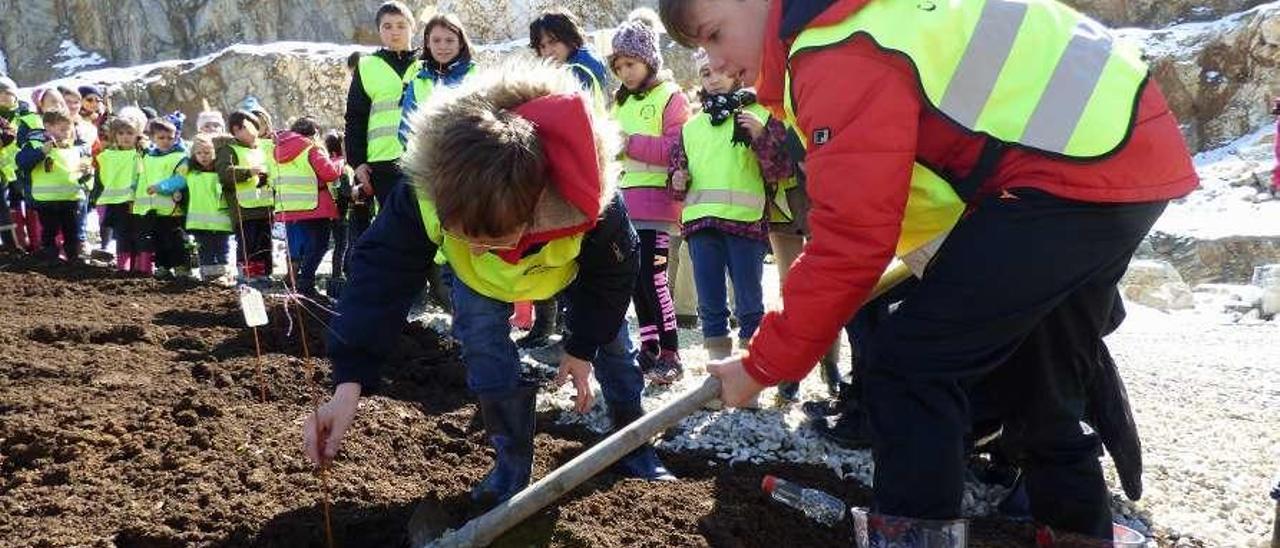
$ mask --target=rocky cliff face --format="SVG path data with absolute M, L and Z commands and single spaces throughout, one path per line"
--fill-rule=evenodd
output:
M 289 40 L 375 45 L 376 32 L 372 20 L 377 1 L 313 0 L 53 0 L 46 2 L 0 1 L 0 13 L 14 15 L 0 19 L 0 64 L 24 86 L 105 66 L 130 66 L 170 59 L 202 59 L 163 69 L 165 76 L 122 86 L 130 90 L 149 89 L 145 95 L 123 91 L 121 97 L 152 102 L 166 109 L 187 108 L 198 91 L 216 104 L 230 104 L 251 90 L 283 113 L 292 112 L 300 100 L 313 105 L 341 105 L 341 97 L 314 97 L 310 93 L 340 95 L 346 84 L 337 60 L 311 54 L 298 55 L 276 41 Z M 1280 88 L 1280 1 L 1265 3 L 1258 0 L 1068 0 L 1083 11 L 1116 26 L 1143 27 L 1120 31 L 1125 38 L 1142 44 L 1151 60 L 1154 76 L 1165 91 L 1194 151 L 1217 147 L 1268 122 L 1269 100 Z M 635 7 L 656 5 L 656 0 L 439 0 L 437 7 L 420 0 L 411 0 L 407 3 L 424 14 L 435 9 L 459 13 L 477 42 L 506 45 L 489 51 L 525 51 L 528 19 L 550 4 L 565 5 L 581 14 L 590 27 L 604 29 L 595 35 L 600 46 L 608 44 L 608 29 Z M 668 62 L 683 82 L 694 81 L 687 50 L 668 44 Z M 248 56 L 237 47 L 211 60 L 201 58 L 239 43 L 265 43 Z M 276 90 L 295 90 L 276 105 Z M 87 78 L 109 79 L 93 73 Z M 348 51 L 334 46 L 329 52 Z

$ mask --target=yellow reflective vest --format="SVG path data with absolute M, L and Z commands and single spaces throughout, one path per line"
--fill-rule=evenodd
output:
M 31 170 L 32 198 L 37 202 L 56 202 L 79 201 L 83 196 L 83 187 L 79 183 L 81 164 L 86 161 L 82 156 L 82 151 L 78 147 L 54 148 L 43 161 Z
M 264 187 L 258 187 L 260 178 L 251 176 L 237 181 L 235 186 L 237 204 L 241 209 L 270 207 L 274 204 L 270 184 Z M 268 151 L 266 144 L 271 142 L 260 139 L 254 148 L 244 146 L 238 142 L 231 145 L 236 155 L 236 167 L 242 168 L 259 167 L 267 173 L 270 181 L 271 165 L 275 163 L 267 161 L 272 153 Z
M 367 162 L 382 162 L 398 160 L 405 150 L 400 142 L 398 133 L 402 115 L 401 104 L 405 87 L 411 78 L 417 75 L 421 67 L 421 60 L 415 61 L 403 75 L 397 74 L 392 66 L 376 55 L 366 55 L 359 60 L 358 69 L 361 86 L 370 98 L 371 106 L 367 126 Z
M 936 110 L 966 129 L 1048 154 L 1084 159 L 1103 157 L 1121 147 L 1133 126 L 1138 95 L 1149 71 L 1136 46 L 1115 39 L 1105 27 L 1056 0 L 879 0 L 870 2 L 842 22 L 829 26 L 808 28 L 798 35 L 789 52 L 792 58 L 807 51 L 836 46 L 859 34 L 870 37 L 880 48 L 903 54 L 914 65 L 925 100 Z M 790 96 L 790 73 L 785 84 Z
M 146 154 L 142 159 L 143 171 L 135 190 L 132 212 L 136 215 L 146 215 L 153 212 L 158 216 L 176 217 L 182 215 L 183 211 L 179 203 L 175 201 L 173 195 L 150 194 L 146 191 L 149 187 L 182 172 L 185 168 L 182 164 L 187 158 L 187 152 L 176 147 L 169 152 L 163 155 Z
M 680 91 L 679 87 L 671 82 L 663 82 L 641 97 L 634 96 L 621 105 L 615 105 L 613 109 L 614 116 L 625 134 L 658 137 L 663 134 L 663 115 L 672 96 Z M 623 175 L 618 186 L 623 189 L 644 187 L 653 188 L 665 188 L 667 183 L 667 166 L 649 164 L 628 157 L 623 153 Z
M 275 189 L 276 193 L 276 212 L 298 212 L 315 210 L 318 205 L 318 178 L 309 160 L 309 156 L 312 146 L 308 146 L 302 153 L 289 162 L 279 166 Z
M 96 203 L 100 205 L 115 205 L 129 202 L 134 199 L 135 187 L 142 172 L 142 155 L 137 149 L 129 149 L 105 149 L 98 154 L 97 159 L 99 168 L 98 175 L 102 188 Z
M 682 222 L 687 223 L 708 217 L 741 222 L 759 222 L 764 216 L 767 200 L 764 180 L 757 156 L 751 147 L 732 143 L 735 126 L 734 120 L 727 120 L 718 126 L 712 124 L 710 115 L 704 112 L 690 119 L 682 129 L 683 148 L 687 157 L 690 177 L 682 214 Z M 772 118 L 765 108 L 756 103 L 743 109 L 755 114 L 767 123 Z
M 580 253 L 584 234 L 563 237 L 544 244 L 537 252 L 523 257 L 513 265 L 492 252 L 473 255 L 467 242 L 453 237 L 443 230 L 433 202 L 418 192 L 419 207 L 428 237 L 439 247 L 434 262 L 449 265 L 455 277 L 471 289 L 485 296 L 502 302 L 537 301 L 553 297 L 571 284 L 578 272 L 577 257 Z
M 216 232 L 232 232 L 232 223 L 228 205 L 223 195 L 223 191 L 217 172 L 199 171 L 189 171 L 186 177 L 188 200 L 185 227 L 190 230 L 200 230 Z

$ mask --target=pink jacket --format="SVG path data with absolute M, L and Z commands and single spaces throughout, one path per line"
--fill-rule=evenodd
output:
M 1274 155 L 1277 164 L 1273 171 L 1273 178 L 1272 183 L 1274 191 L 1280 192 L 1280 117 L 1277 117 L 1277 137 L 1274 146 Z
M 343 159 L 330 159 L 323 147 L 314 145 L 313 141 L 294 132 L 284 131 L 276 136 L 275 161 L 281 165 L 293 161 L 310 147 L 308 160 L 318 179 L 318 197 L 316 209 L 309 211 L 276 213 L 276 220 L 282 222 L 322 219 L 337 219 L 338 213 L 335 201 L 328 189 L 328 183 L 338 180 L 343 170 Z
M 663 132 L 662 136 L 631 135 L 626 142 L 626 154 L 631 158 L 651 165 L 666 167 L 669 163 L 672 148 L 679 140 L 683 126 L 690 116 L 688 100 L 683 93 L 677 93 L 672 95 L 664 111 L 663 118 Z M 622 190 L 622 194 L 632 220 L 669 222 L 678 223 L 681 216 L 682 206 L 681 202 L 674 200 L 665 188 L 637 188 Z

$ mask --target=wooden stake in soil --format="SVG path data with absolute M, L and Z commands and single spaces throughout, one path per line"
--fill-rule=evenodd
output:
M 288 295 L 286 303 L 294 303 L 298 310 L 297 314 L 303 357 L 304 371 L 312 401 L 312 409 L 313 415 L 317 415 L 320 405 L 320 392 L 314 377 L 314 363 L 309 348 L 309 344 L 305 323 L 304 306 L 297 290 L 296 276 L 289 245 L 288 234 L 286 229 L 285 238 L 285 254 L 287 265 L 287 273 L 289 280 Z M 335 547 L 332 530 L 331 515 L 331 498 L 327 466 L 322 465 L 319 470 L 322 490 L 322 503 L 327 548 Z

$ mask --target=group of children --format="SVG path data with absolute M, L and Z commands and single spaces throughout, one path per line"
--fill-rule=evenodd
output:
M 185 118 L 180 112 L 161 117 L 152 110 L 128 106 L 112 113 L 96 87 L 36 89 L 34 108 L 18 99 L 14 82 L 0 78 L 0 137 L 4 146 L 2 175 L 8 203 L 3 233 L 5 246 L 69 261 L 87 258 L 86 221 L 91 210 L 100 218 L 100 242 L 92 257 L 114 263 L 117 270 L 165 278 L 197 278 L 230 286 L 235 280 L 229 267 L 230 237 L 236 235 L 236 265 L 242 282 L 264 286 L 273 272 L 271 223 L 285 223 L 296 290 L 316 297 L 315 274 L 329 247 L 331 228 L 345 222 L 345 211 L 339 211 L 337 197 L 347 203 L 348 191 L 337 186 L 344 173 L 341 132 L 323 133 L 313 118 L 301 117 L 283 131 L 273 131 L 270 117 L 252 97 L 224 121 L 222 113 L 206 108 L 197 118 L 197 131 L 189 140 L 181 137 Z
M 517 348 L 547 343 L 546 333 L 532 333 L 518 343 L 510 338 L 512 313 L 523 306 L 537 309 L 540 326 L 550 331 L 563 318 L 563 335 L 550 361 L 559 363 L 558 383 L 573 382 L 579 412 L 589 409 L 594 396 L 587 378 L 594 372 L 616 428 L 641 417 L 640 392 L 646 382 L 668 384 L 682 377 L 676 313 L 667 270 L 679 241 L 688 242 L 706 345 L 714 359 L 733 352 L 727 288 L 732 281 L 740 347 L 751 338 L 763 315 L 763 271 L 773 221 L 788 221 L 789 210 L 776 206 L 796 184 L 783 123 L 759 106 L 740 80 L 712 69 L 705 55 L 697 57 L 702 87 L 696 115 L 686 94 L 664 68 L 655 13 L 633 16 L 615 32 L 607 59 L 596 53 L 574 15 L 559 8 L 543 12 L 530 25 L 530 46 L 543 63 L 514 60 L 476 71 L 464 29 L 451 16 L 437 16 L 423 24 L 424 51 L 414 55 L 408 43 L 415 19 L 403 3 L 391 1 L 380 6 L 375 19 L 384 48 L 355 62 L 346 115 L 348 159 L 361 186 L 372 188 L 380 206 L 378 221 L 368 228 L 351 253 L 349 281 L 337 308 L 328 347 L 333 366 L 334 396 L 304 425 L 307 452 L 318 464 L 334 457 L 361 395 L 376 388 L 399 324 L 425 287 L 444 285 L 466 369 L 468 386 L 478 398 L 487 436 L 495 451 L 494 467 L 471 491 L 475 503 L 488 506 L 510 497 L 528 483 L 532 460 L 536 385 L 522 377 Z M 619 461 L 616 471 L 652 481 L 671 477 L 647 444 Z M 634 306 L 641 345 L 635 346 L 623 317 Z M 417 108 L 404 108 L 398 121 L 388 113 L 395 102 Z M 613 78 L 620 83 L 615 94 L 604 91 Z M 432 270 L 447 267 L 439 284 Z

